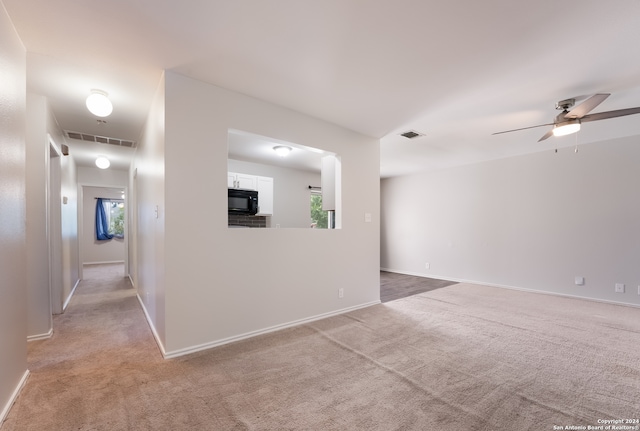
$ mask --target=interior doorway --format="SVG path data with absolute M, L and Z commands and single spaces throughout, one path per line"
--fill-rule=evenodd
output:
M 123 264 L 125 277 L 129 275 L 128 235 L 129 231 L 128 220 L 128 206 L 127 187 L 115 185 L 85 185 L 80 186 L 78 230 L 80 250 L 80 262 L 81 278 L 84 279 L 83 268 L 88 265 Z M 114 229 L 110 239 L 98 239 L 96 221 L 96 214 L 98 210 L 98 205 L 102 205 L 109 229 Z

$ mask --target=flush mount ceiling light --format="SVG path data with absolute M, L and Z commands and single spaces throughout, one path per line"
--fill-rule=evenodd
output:
M 292 148 L 287 146 L 276 146 L 272 149 L 281 157 L 286 157 L 292 150 Z
M 91 94 L 87 97 L 86 101 L 86 105 L 89 111 L 93 114 L 99 117 L 105 117 L 109 116 L 112 112 L 113 108 L 112 104 L 108 98 L 108 94 L 102 90 L 91 90 Z
M 558 136 L 563 136 L 578 132 L 580 129 L 580 121 L 576 119 L 577 120 L 571 120 L 561 125 L 553 127 L 553 135 L 557 137 Z
M 103 156 L 99 156 L 96 160 L 95 163 L 97 167 L 101 169 L 105 169 L 109 168 L 110 164 L 110 162 L 107 158 Z

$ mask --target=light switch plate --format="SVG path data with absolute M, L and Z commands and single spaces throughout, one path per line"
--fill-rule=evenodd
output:
M 618 293 L 624 293 L 625 291 L 625 285 L 621 283 L 616 283 L 615 286 L 615 292 Z
M 578 276 L 576 276 L 574 281 L 575 285 L 579 285 L 580 286 L 584 285 L 585 282 L 584 277 Z

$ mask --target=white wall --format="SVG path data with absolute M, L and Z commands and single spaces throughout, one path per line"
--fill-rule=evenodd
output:
M 97 238 L 95 224 L 96 206 L 97 198 L 121 199 L 123 189 L 102 187 L 82 186 L 83 203 L 82 260 L 83 265 L 88 264 L 105 263 L 124 262 L 125 258 L 125 242 L 124 238 L 115 238 L 105 241 L 98 241 Z M 126 179 L 126 172 L 122 171 L 125 176 Z
M 90 167 L 82 166 L 77 168 L 78 174 L 78 184 L 82 186 L 109 187 L 128 187 L 128 171 L 124 170 L 110 169 L 100 169 L 96 167 Z
M 80 280 L 79 240 L 78 223 L 78 205 L 77 168 L 72 154 L 61 158 L 61 199 L 66 197 L 66 204 L 63 200 L 61 208 L 62 232 L 62 262 L 63 294 L 64 304 L 67 305 L 73 290 L 76 287 Z
M 640 146 L 636 137 L 612 141 L 580 146 L 578 153 L 568 148 L 455 168 L 424 174 L 386 179 L 381 182 L 382 212 L 381 267 L 399 272 L 536 290 L 640 305 L 638 261 L 640 257 L 640 200 L 637 193 L 640 180 Z M 614 283 L 626 283 L 626 294 L 614 294 Z M 585 276 L 585 286 L 574 286 L 574 276 Z M 425 269 L 425 262 L 430 262 L 430 270 Z
M 165 223 L 165 176 L 164 172 L 165 142 L 165 79 L 163 75 L 160 82 L 144 129 L 137 148 L 129 176 L 131 195 L 130 253 L 132 257 L 131 276 L 138 295 L 141 300 L 157 341 L 163 346 L 166 340 L 165 322 L 166 318 L 165 305 L 165 263 L 164 253 L 165 241 L 164 237 Z M 192 251 L 188 248 L 182 251 L 187 255 L 191 255 Z M 190 206 L 194 212 L 198 207 Z
M 143 166 L 148 163 L 145 182 L 152 188 L 153 179 L 162 175 L 160 168 L 154 169 L 161 146 L 155 154 L 145 144 L 136 165 L 139 185 L 138 246 L 148 248 L 139 252 L 139 270 L 143 270 L 148 255 L 151 262 L 163 264 L 164 280 L 139 278 L 141 292 L 156 289 L 157 298 L 166 296 L 165 335 L 158 331 L 168 355 L 173 355 L 207 347 L 278 326 L 379 301 L 379 142 L 375 140 L 307 116 L 170 72 L 165 72 L 164 195 L 142 190 Z M 343 203 L 342 229 L 333 231 L 312 229 L 227 229 L 226 187 L 227 157 L 227 133 L 230 128 L 338 153 L 342 156 Z M 164 231 L 143 233 L 143 225 L 159 226 L 163 221 Z M 156 221 L 147 207 L 159 204 L 160 216 Z M 159 243 L 164 256 L 147 249 Z M 372 213 L 372 222 L 365 223 L 364 213 Z M 338 288 L 345 289 L 344 298 L 338 299 Z M 154 305 L 161 306 L 159 298 Z
M 0 84 L 0 271 L 2 278 L 0 286 L 0 424 L 5 417 L 27 374 L 26 343 L 27 334 L 26 277 L 26 238 L 25 227 L 26 203 L 25 194 L 26 86 L 26 50 L 19 39 L 2 3 L 0 3 Z
M 51 305 L 49 275 L 50 271 L 47 217 L 47 195 L 49 152 L 49 143 L 46 124 L 47 108 L 45 97 L 29 93 L 27 97 L 27 126 L 26 169 L 26 213 L 28 228 L 26 233 L 28 258 L 27 269 L 28 335 L 37 338 L 51 333 L 52 327 Z
M 310 212 L 310 194 L 309 185 L 320 186 L 320 173 L 299 170 L 229 159 L 228 162 L 229 172 L 241 173 L 274 178 L 274 212 L 270 219 L 270 227 L 275 228 L 278 224 L 282 228 L 309 228 L 311 223 Z
M 59 149 L 65 141 L 63 134 L 59 128 L 45 97 L 37 94 L 27 93 L 26 197 L 27 243 L 27 275 L 28 331 L 29 339 L 43 338 L 51 334 L 52 329 L 51 309 L 62 311 L 62 305 L 69 300 L 72 290 L 79 280 L 79 274 L 77 226 L 77 182 L 75 163 L 72 156 L 50 158 L 50 140 Z M 56 235 L 59 248 L 53 251 L 52 267 L 49 258 L 47 203 L 50 198 L 58 213 L 51 216 L 59 225 Z M 55 172 L 58 179 L 51 196 L 47 197 L 48 170 Z M 52 296 L 50 292 L 50 270 L 55 280 L 59 293 L 56 299 L 61 303 L 52 305 Z M 62 204 L 62 196 L 67 197 L 67 204 Z

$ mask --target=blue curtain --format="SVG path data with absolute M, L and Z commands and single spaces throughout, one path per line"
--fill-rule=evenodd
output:
M 112 239 L 114 235 L 109 233 L 109 225 L 107 216 L 104 207 L 102 198 L 98 198 L 96 205 L 96 220 L 95 222 L 96 226 L 96 230 L 97 240 L 108 240 Z

